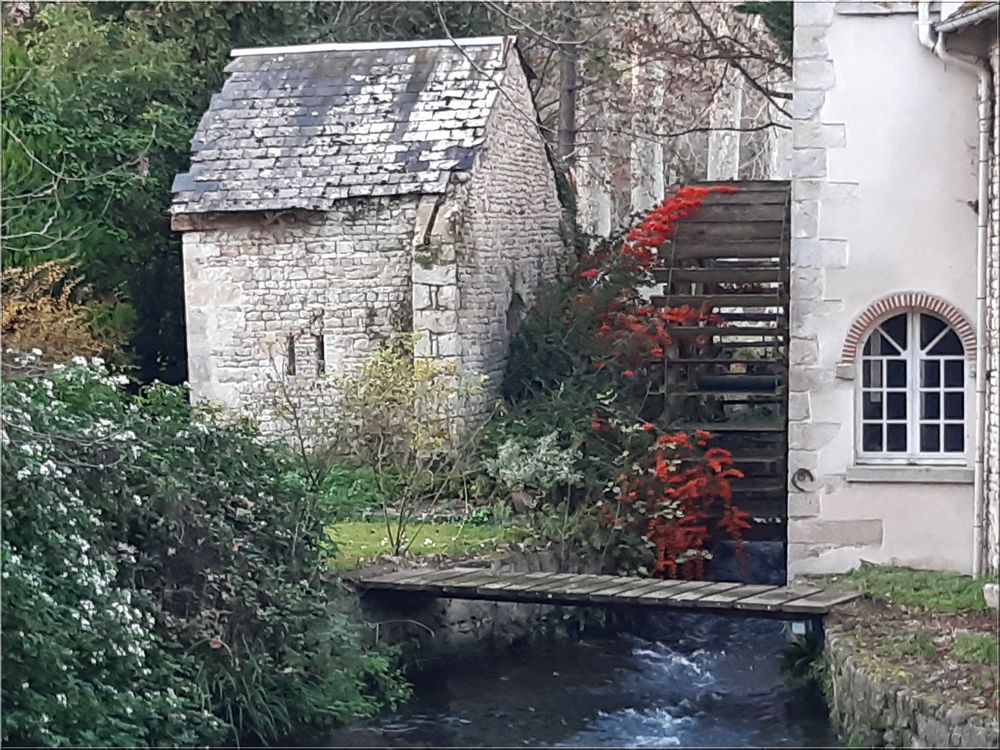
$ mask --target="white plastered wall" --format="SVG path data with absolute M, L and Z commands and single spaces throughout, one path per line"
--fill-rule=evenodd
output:
M 790 475 L 806 469 L 812 477 L 790 482 L 788 574 L 845 572 L 863 560 L 938 569 L 971 571 L 973 510 L 972 465 L 973 423 L 967 423 L 968 462 L 964 466 L 923 475 L 901 468 L 861 482 L 855 469 L 855 382 L 851 368 L 838 367 L 845 338 L 854 320 L 878 299 L 897 292 L 927 292 L 953 304 L 971 321 L 975 321 L 976 215 L 969 203 L 976 198 L 977 121 L 975 77 L 947 67 L 916 40 L 915 13 L 866 4 L 809 3 L 796 5 L 794 89 L 792 260 L 790 368 Z M 974 415 L 973 387 L 969 386 L 965 414 Z M 975 371 L 969 361 L 965 379 L 971 384 Z

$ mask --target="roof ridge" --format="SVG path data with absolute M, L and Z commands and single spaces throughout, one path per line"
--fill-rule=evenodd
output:
M 388 41 L 347 43 L 323 43 L 250 48 L 238 48 L 231 51 L 231 57 L 236 57 L 335 51 L 362 51 L 457 46 L 461 47 L 478 46 L 501 45 L 507 40 L 513 40 L 513 36 L 484 36 L 428 40 Z

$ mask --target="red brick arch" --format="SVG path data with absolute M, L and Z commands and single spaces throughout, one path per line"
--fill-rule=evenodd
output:
M 942 298 L 924 292 L 904 292 L 890 295 L 879 300 L 870 306 L 855 320 L 848 333 L 843 346 L 841 360 L 841 365 L 849 365 L 855 362 L 862 343 L 868 333 L 877 322 L 893 314 L 916 308 L 935 314 L 947 322 L 953 328 L 963 344 L 965 355 L 968 360 L 976 360 L 976 337 L 973 327 L 962 311 Z

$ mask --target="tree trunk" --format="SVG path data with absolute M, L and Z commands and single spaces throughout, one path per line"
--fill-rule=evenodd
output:
M 558 145 L 558 154 L 565 168 L 573 165 L 575 158 L 577 120 L 576 116 L 577 100 L 577 64 L 577 50 L 576 46 L 578 26 L 575 3 L 569 2 L 564 5 L 563 42 L 570 42 L 560 48 L 560 80 L 559 103 Z

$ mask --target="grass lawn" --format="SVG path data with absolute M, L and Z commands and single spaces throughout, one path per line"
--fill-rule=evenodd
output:
M 413 522 L 408 525 L 407 533 L 414 541 L 409 550 L 410 555 L 439 555 L 459 557 L 503 548 L 524 538 L 524 533 L 510 527 L 497 524 L 464 524 L 453 522 L 427 522 L 420 526 L 419 522 Z M 339 522 L 328 529 L 330 536 L 337 546 L 337 552 L 331 559 L 332 568 L 339 571 L 351 570 L 381 554 L 391 553 L 384 519 L 366 521 L 356 520 Z
M 983 594 L 983 584 L 988 581 L 956 573 L 918 570 L 904 567 L 865 565 L 848 574 L 831 578 L 831 582 L 861 591 L 873 600 L 912 611 L 946 614 L 956 614 L 988 611 Z

